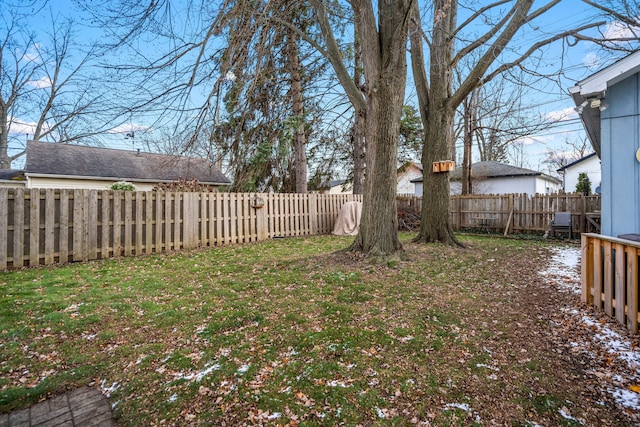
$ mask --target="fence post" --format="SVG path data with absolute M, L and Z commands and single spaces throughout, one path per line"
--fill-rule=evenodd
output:
M 586 228 L 586 211 L 587 213 L 586 206 L 586 198 L 584 194 L 581 194 L 581 212 L 580 229 L 580 233 L 584 233 L 587 231 Z
M 8 188 L 0 188 L 0 269 L 5 269 L 7 265 L 8 237 Z
M 308 196 L 308 201 L 309 209 L 308 209 L 310 221 L 310 235 L 317 235 L 319 227 L 319 220 L 317 208 L 317 194 L 311 192 Z

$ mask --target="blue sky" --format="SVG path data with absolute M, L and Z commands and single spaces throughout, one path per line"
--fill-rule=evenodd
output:
M 563 148 L 564 139 L 578 141 L 584 137 L 581 123 L 573 110 L 573 104 L 567 90 L 578 81 L 593 73 L 603 66 L 608 65 L 615 57 L 606 58 L 594 45 L 582 42 L 570 48 L 566 43 L 557 42 L 545 50 L 544 63 L 548 69 L 557 69 L 562 63 L 565 74 L 555 82 L 540 83 L 537 93 L 530 93 L 524 105 L 531 108 L 531 114 L 539 114 L 549 118 L 554 124 L 551 128 L 523 141 L 523 146 L 526 151 L 526 166 L 535 169 L 541 169 L 545 166 L 541 163 L 545 153 L 550 149 L 558 150 Z M 578 0 L 563 0 L 559 5 L 517 36 L 511 46 L 515 54 L 526 50 L 531 43 L 543 37 L 540 32 L 552 34 L 562 29 L 586 24 L 594 20 L 594 12 Z M 42 10 L 37 16 L 33 16 L 34 29 L 42 31 L 46 28 L 41 23 L 49 21 L 51 15 L 70 15 L 83 24 L 91 24 L 89 17 L 80 15 L 72 0 L 52 0 L 49 8 Z M 124 138 L 129 131 L 142 132 L 149 127 L 150 122 L 141 116 L 132 116 L 129 120 L 113 130 L 114 136 L 108 139 L 108 144 L 114 148 L 129 149 L 146 147 L 136 146 L 136 140 Z M 102 37 L 101 30 L 85 25 L 76 27 L 83 32 L 82 39 L 88 41 Z M 537 0 L 536 5 L 544 3 Z M 146 47 L 138 45 L 142 50 Z M 30 122 L 28 118 L 22 121 Z

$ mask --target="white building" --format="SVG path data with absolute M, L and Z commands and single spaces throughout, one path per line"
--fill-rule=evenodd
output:
M 591 183 L 591 191 L 594 192 L 601 186 L 601 166 L 600 161 L 595 152 L 566 165 L 563 167 L 557 170 L 563 177 L 563 188 L 566 193 L 571 193 L 576 191 L 576 187 L 578 183 L 578 178 L 581 173 L 586 173 Z
M 484 161 L 471 164 L 472 194 L 520 194 L 525 193 L 530 195 L 541 194 L 550 194 L 558 192 L 562 187 L 562 181 L 557 178 L 532 170 L 491 161 Z M 450 175 L 450 191 L 451 195 L 461 194 L 462 184 L 461 180 L 462 168 L 458 166 Z M 423 196 L 423 177 L 413 180 L 416 185 L 416 196 Z

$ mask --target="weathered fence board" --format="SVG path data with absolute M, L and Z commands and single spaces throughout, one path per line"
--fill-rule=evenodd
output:
M 10 268 L 144 254 L 198 247 L 251 242 L 276 237 L 299 236 L 331 232 L 342 203 L 352 200 L 362 200 L 362 196 L 347 195 L 226 193 L 114 192 L 109 190 L 25 189 L 0 188 L 0 269 Z
M 450 200 L 450 218 L 452 226 L 455 230 L 478 228 L 483 228 L 495 231 L 504 231 L 507 227 L 509 231 L 532 233 L 543 233 L 549 229 L 549 225 L 555 212 L 568 211 L 572 213 L 572 227 L 575 234 L 592 231 L 586 220 L 587 214 L 599 213 L 600 207 L 600 195 L 585 196 L 581 194 L 560 194 L 531 196 L 524 194 L 478 195 L 452 196 Z M 398 207 L 421 213 L 422 198 L 410 196 L 398 197 Z

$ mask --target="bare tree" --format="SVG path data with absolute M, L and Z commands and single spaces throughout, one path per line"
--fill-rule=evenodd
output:
M 7 169 L 11 167 L 11 162 L 24 154 L 24 150 L 9 156 L 8 149 L 10 139 L 15 148 L 22 146 L 22 141 L 17 139 L 16 128 L 20 126 L 29 128 L 21 130 L 32 139 L 66 143 L 94 136 L 104 132 L 112 125 L 112 120 L 105 117 L 111 112 L 105 105 L 105 92 L 95 79 L 89 77 L 87 73 L 101 54 L 96 46 L 81 48 L 74 37 L 75 25 L 73 21 L 52 19 L 50 32 L 45 36 L 37 36 L 28 29 L 28 18 L 19 7 L 10 8 L 0 21 L 0 27 L 5 36 L 0 42 L 0 168 Z
M 433 26 L 430 30 L 429 51 L 429 71 L 427 75 L 423 45 L 427 33 L 423 27 L 418 5 L 414 4 L 411 27 L 411 53 L 413 72 L 423 121 L 426 131 L 422 158 L 424 174 L 424 194 L 430 196 L 423 198 L 421 226 L 416 240 L 423 242 L 441 242 L 449 244 L 459 244 L 453 234 L 449 213 L 449 182 L 447 173 L 432 172 L 432 162 L 449 159 L 453 142 L 452 131 L 455 112 L 458 107 L 472 91 L 511 69 L 524 67 L 525 61 L 541 48 L 554 42 L 579 33 L 584 30 L 600 26 L 604 22 L 596 22 L 554 34 L 532 43 L 522 54 L 516 56 L 505 50 L 519 30 L 551 10 L 561 0 L 551 0 L 532 11 L 534 0 L 499 0 L 474 10 L 466 20 L 457 25 L 458 0 L 435 0 L 431 11 Z M 454 90 L 452 78 L 456 69 L 474 52 L 481 52 L 458 86 Z M 463 31 L 478 20 L 488 23 L 487 31 L 479 37 L 471 39 L 461 37 Z M 500 8 L 508 5 L 504 12 Z M 489 13 L 495 12 L 497 19 Z

